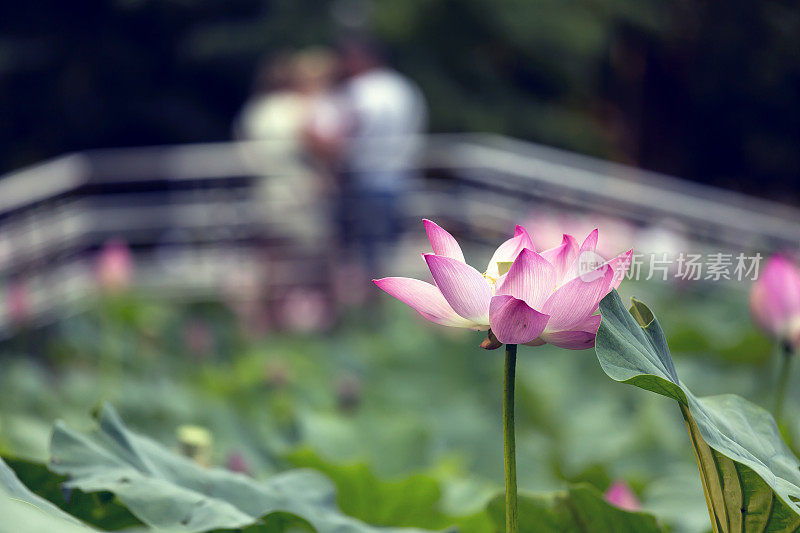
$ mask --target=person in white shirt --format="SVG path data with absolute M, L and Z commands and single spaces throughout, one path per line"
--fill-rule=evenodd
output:
M 421 91 L 411 80 L 386 65 L 377 47 L 362 39 L 351 39 L 341 43 L 338 49 L 343 78 L 339 95 L 342 109 L 343 135 L 338 146 L 336 166 L 340 190 L 338 217 L 342 243 L 345 248 L 359 253 L 365 273 L 371 276 L 377 274 L 382 250 L 393 245 L 399 235 L 401 204 L 404 195 L 419 169 L 419 160 L 427 118 L 426 104 Z
M 329 242 L 332 236 L 324 230 L 329 227 L 325 213 L 319 209 L 320 201 L 328 196 L 331 179 L 327 168 L 318 165 L 316 160 L 309 157 L 306 135 L 312 129 L 317 135 L 331 137 L 338 134 L 340 106 L 334 104 L 333 91 L 336 71 L 336 57 L 324 48 L 310 48 L 296 52 L 279 54 L 263 67 L 256 90 L 245 105 L 236 122 L 235 134 L 240 140 L 255 141 L 241 144 L 242 156 L 256 175 L 263 175 L 256 187 L 256 193 L 262 206 L 261 213 L 269 227 L 290 238 L 295 244 L 313 246 L 321 242 Z

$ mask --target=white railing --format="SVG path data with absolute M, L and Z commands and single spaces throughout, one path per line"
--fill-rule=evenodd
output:
M 64 156 L 0 177 L 0 281 L 24 277 L 30 284 L 37 313 L 53 312 L 62 302 L 73 302 L 89 290 L 92 252 L 110 236 L 122 236 L 135 247 L 143 285 L 195 294 L 213 290 L 237 268 L 245 272 L 261 268 L 255 251 L 266 246 L 283 249 L 270 255 L 289 262 L 295 256 L 306 265 L 315 252 L 323 262 L 326 234 L 298 249 L 284 231 L 308 210 L 281 212 L 280 217 L 269 215 L 282 207 L 254 194 L 259 179 L 280 176 L 287 170 L 263 164 L 255 171 L 251 154 L 269 150 L 271 144 L 234 142 L 88 151 Z M 415 182 L 404 205 L 409 223 L 425 216 L 454 222 L 468 240 L 492 239 L 506 232 L 509 226 L 530 213 L 532 205 L 546 205 L 612 215 L 645 224 L 678 224 L 691 239 L 761 250 L 797 246 L 800 229 L 800 211 L 793 207 L 547 147 L 493 135 L 428 135 L 421 171 L 426 177 Z M 316 213 L 327 209 L 325 205 L 307 206 Z M 0 311 L 0 329 L 7 321 L 4 311 Z M 292 282 L 285 276 L 277 276 L 276 283 Z

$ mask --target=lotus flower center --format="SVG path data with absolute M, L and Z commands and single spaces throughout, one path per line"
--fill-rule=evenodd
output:
M 487 274 L 489 273 L 483 273 L 483 276 L 489 285 L 493 295 L 495 291 L 497 279 L 491 276 Z
M 497 262 L 498 277 L 495 277 L 488 274 L 488 271 L 482 274 L 488 284 L 489 284 L 493 294 L 495 293 L 496 284 L 500 277 L 501 277 L 508 273 L 513 263 L 512 261 L 505 261 L 501 262 Z

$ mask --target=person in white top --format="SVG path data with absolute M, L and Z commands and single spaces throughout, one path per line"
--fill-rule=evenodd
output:
M 236 122 L 235 134 L 240 140 L 253 141 L 241 145 L 242 156 L 255 174 L 263 176 L 256 185 L 256 193 L 262 206 L 261 213 L 270 228 L 293 240 L 295 244 L 314 246 L 321 242 L 328 242 L 332 236 L 324 230 L 330 226 L 327 222 L 325 213 L 319 209 L 320 201 L 328 196 L 332 179 L 328 168 L 318 165 L 316 160 L 309 157 L 306 136 L 309 130 L 320 136 L 331 137 L 338 135 L 340 108 L 334 101 L 333 91 L 336 71 L 336 58 L 330 51 L 320 48 L 310 48 L 296 52 L 279 54 L 263 67 L 256 90 L 245 105 Z
M 382 254 L 380 249 L 394 244 L 399 234 L 401 202 L 410 182 L 418 172 L 422 143 L 422 134 L 425 130 L 427 119 L 426 103 L 420 89 L 409 79 L 386 65 L 378 49 L 366 40 L 352 39 L 342 42 L 338 49 L 343 78 L 339 94 L 342 111 L 343 135 L 338 145 L 336 166 L 340 189 L 338 216 L 342 244 L 345 249 L 358 252 L 366 275 L 376 275 L 379 268 L 378 261 Z

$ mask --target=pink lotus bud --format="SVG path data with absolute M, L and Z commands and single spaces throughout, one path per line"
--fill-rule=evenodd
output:
M 252 475 L 252 473 L 244 456 L 244 455 L 239 452 L 234 452 L 229 455 L 227 462 L 227 466 L 228 470 L 248 475 Z
M 21 281 L 14 281 L 7 287 L 6 294 L 6 308 L 9 319 L 11 323 L 18 326 L 24 324 L 29 321 L 32 315 L 32 308 L 30 295 L 27 285 Z
M 133 261 L 130 250 L 125 242 L 119 239 L 112 239 L 105 244 L 97 259 L 96 268 L 96 274 L 97 282 L 103 290 L 114 292 L 126 289 L 130 286 L 133 276 Z
M 625 481 L 621 480 L 617 480 L 609 487 L 604 496 L 607 502 L 621 509 L 629 511 L 636 511 L 641 510 L 641 504 L 636 495 Z
M 800 347 L 800 271 L 789 259 L 782 255 L 776 254 L 769 258 L 765 265 L 761 274 L 752 286 L 750 297 L 750 307 L 753 318 L 759 327 L 772 337 L 782 342 L 787 342 L 796 348 Z
M 493 337 L 483 347 L 495 348 L 502 344 L 525 344 L 536 346 L 548 343 L 567 349 L 583 349 L 593 347 L 601 317 L 596 312 L 601 299 L 620 284 L 629 265 L 632 249 L 607 261 L 599 259 L 597 252 L 598 230 L 592 231 L 580 245 L 571 235 L 563 235 L 559 246 L 537 253 L 530 237 L 522 226 L 517 226 L 514 235 L 496 250 L 483 273 L 466 264 L 462 250 L 453 236 L 432 221 L 425 220 L 424 224 L 433 252 L 423 254 L 436 285 L 410 278 L 394 277 L 373 280 L 378 287 L 418 311 L 424 318 L 442 325 L 480 330 L 491 330 Z

